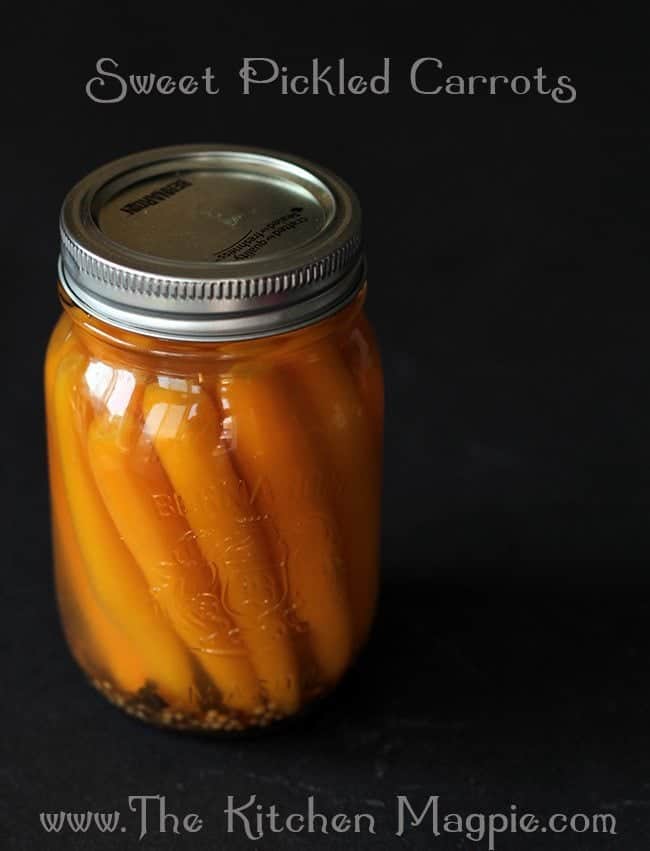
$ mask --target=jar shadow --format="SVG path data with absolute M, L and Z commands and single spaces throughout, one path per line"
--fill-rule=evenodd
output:
M 387 569 L 375 628 L 366 649 L 336 694 L 319 711 L 317 724 L 330 725 L 337 721 L 360 726 L 453 727 L 492 719 L 520 724 L 533 715 L 565 712 L 568 705 L 577 718 L 581 712 L 608 711 L 624 703 L 636 708 L 644 693 L 650 657 L 650 595 L 641 571 L 633 568 L 621 575 L 618 565 L 602 564 L 597 567 L 553 564 L 545 574 L 542 564 L 513 576 L 486 565 L 460 568 L 456 579 L 447 571 L 415 565 L 409 568 L 393 565 Z

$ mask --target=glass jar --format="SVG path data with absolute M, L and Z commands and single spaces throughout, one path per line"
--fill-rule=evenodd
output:
M 96 688 L 127 712 L 152 723 L 188 730 L 240 731 L 290 717 L 336 686 L 368 637 L 377 598 L 383 396 L 382 375 L 375 338 L 362 310 L 366 292 L 358 202 L 349 187 L 329 172 L 298 159 L 251 149 L 181 146 L 126 157 L 92 173 L 73 189 L 63 204 L 59 289 L 64 310 L 48 346 L 45 375 L 56 588 L 66 636 L 75 658 Z

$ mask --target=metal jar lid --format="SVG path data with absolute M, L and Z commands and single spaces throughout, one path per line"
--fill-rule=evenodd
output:
M 71 301 L 96 317 L 118 327 L 161 338 L 185 340 L 229 340 L 268 336 L 301 327 L 334 313 L 350 301 L 363 283 L 364 265 L 361 243 L 361 217 L 358 199 L 349 186 L 331 172 L 298 158 L 260 149 L 214 145 L 184 145 L 151 150 L 122 158 L 99 168 L 78 183 L 65 198 L 61 213 L 60 282 Z

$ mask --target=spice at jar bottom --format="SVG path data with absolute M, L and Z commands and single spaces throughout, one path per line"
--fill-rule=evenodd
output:
M 215 731 L 243 730 L 293 716 L 337 684 L 368 637 L 377 598 L 383 407 L 383 382 L 376 340 L 363 311 L 366 289 L 359 206 L 351 188 L 329 172 L 304 161 L 254 149 L 182 146 L 136 154 L 94 171 L 69 193 L 62 208 L 59 290 L 64 310 L 47 347 L 45 383 L 56 587 L 65 633 L 75 658 L 95 686 L 113 703 L 143 720 L 180 729 Z

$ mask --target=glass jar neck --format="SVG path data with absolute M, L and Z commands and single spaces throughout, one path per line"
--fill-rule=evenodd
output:
M 331 336 L 346 333 L 356 322 L 365 302 L 367 287 L 365 283 L 354 300 L 337 313 L 325 319 L 295 331 L 253 339 L 230 341 L 182 341 L 157 338 L 118 328 L 96 318 L 72 303 L 59 284 L 59 298 L 66 313 L 71 319 L 78 333 L 86 339 L 91 350 L 96 356 L 117 357 L 128 362 L 131 357 L 171 360 L 179 359 L 196 359 L 198 363 L 207 359 L 211 361 L 249 359 L 270 356 L 293 356 L 300 350 L 323 341 Z

